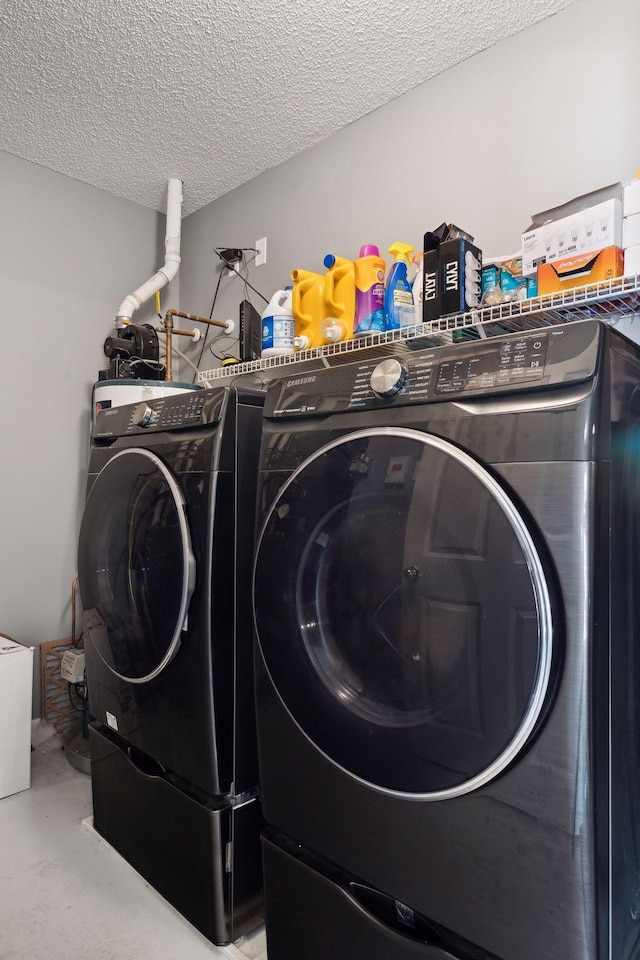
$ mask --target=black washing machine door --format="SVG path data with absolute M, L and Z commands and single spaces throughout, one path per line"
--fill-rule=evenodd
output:
M 259 647 L 268 673 L 291 718 L 320 752 L 350 775 L 383 791 L 435 800 L 467 793 L 491 781 L 517 756 L 532 735 L 547 700 L 554 658 L 553 616 L 550 587 L 538 548 L 520 509 L 493 473 L 452 443 L 414 430 L 382 428 L 355 432 L 322 447 L 290 476 L 270 509 L 259 538 L 254 573 L 254 608 Z
M 176 478 L 159 457 L 146 449 L 130 448 L 117 453 L 104 467 L 94 482 L 86 502 L 79 540 L 79 581 L 86 630 L 104 664 L 117 676 L 132 683 L 143 683 L 157 677 L 173 658 L 178 650 L 195 581 L 195 565 L 186 517 L 185 501 Z

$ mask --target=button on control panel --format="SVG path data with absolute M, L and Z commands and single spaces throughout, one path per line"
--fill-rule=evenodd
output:
M 144 427 L 148 426 L 157 419 L 157 415 L 151 407 L 147 403 L 143 402 L 136 406 L 131 417 L 131 421 L 134 425 Z
M 377 397 L 384 398 L 393 396 L 401 390 L 407 379 L 408 369 L 406 364 L 402 361 L 395 358 L 389 358 L 379 363 L 374 369 L 370 377 L 370 385 L 373 392 Z

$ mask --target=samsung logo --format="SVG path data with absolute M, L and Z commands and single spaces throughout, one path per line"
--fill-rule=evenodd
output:
M 316 381 L 317 377 L 315 376 L 302 377 L 286 381 L 286 387 L 298 386 L 303 384 L 312 383 Z

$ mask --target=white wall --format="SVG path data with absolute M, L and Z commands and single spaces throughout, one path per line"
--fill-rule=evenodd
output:
M 119 303 L 163 262 L 164 216 L 0 151 L 0 303 L 2 330 L 0 389 L 0 630 L 29 645 L 69 637 L 71 624 L 70 591 L 76 568 L 77 539 L 84 495 L 88 449 L 91 386 L 107 363 L 101 348 L 106 336 L 113 332 L 113 318 Z M 33 715 L 40 716 L 38 659 L 37 655 Z M 149 321 L 154 315 L 151 305 L 137 314 L 137 319 Z
M 322 258 L 330 251 L 353 259 L 362 243 L 377 243 L 383 253 L 395 239 L 411 243 L 421 250 L 423 233 L 447 219 L 471 232 L 487 258 L 515 252 L 532 214 L 609 183 L 631 178 L 640 164 L 640 127 L 638 123 L 640 6 L 636 0 L 581 0 L 564 11 L 473 57 L 195 213 L 184 222 L 181 308 L 208 316 L 217 277 L 214 246 L 254 246 L 257 237 L 268 236 L 268 264 L 249 271 L 249 281 L 266 296 L 287 283 L 292 267 L 322 271 Z M 235 318 L 244 290 L 239 279 L 226 274 L 214 316 Z M 203 357 L 202 370 L 219 365 L 210 355 Z M 340 92 L 328 90 L 326 111 Z M 251 293 L 251 300 L 262 312 L 263 302 Z

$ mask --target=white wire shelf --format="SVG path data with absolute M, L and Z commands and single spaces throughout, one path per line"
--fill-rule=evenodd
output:
M 358 352 L 377 347 L 381 353 L 394 352 L 393 347 L 412 346 L 417 347 L 460 342 L 473 338 L 483 338 L 593 318 L 613 323 L 621 317 L 640 313 L 640 275 L 609 280 L 560 293 L 507 303 L 450 316 L 384 333 L 364 336 L 286 355 L 239 363 L 198 373 L 198 382 L 206 382 L 262 372 L 285 373 L 285 368 L 307 369 L 356 361 Z

